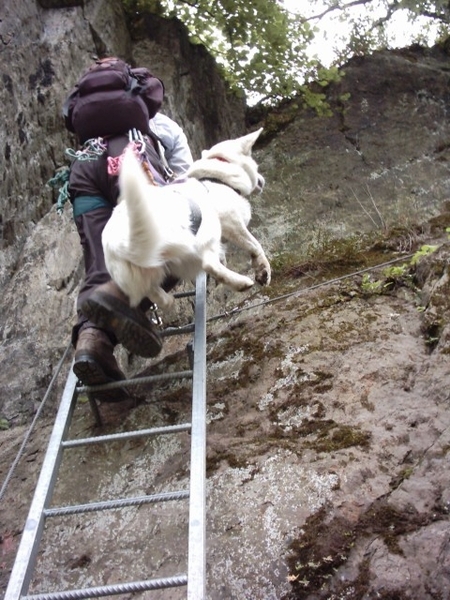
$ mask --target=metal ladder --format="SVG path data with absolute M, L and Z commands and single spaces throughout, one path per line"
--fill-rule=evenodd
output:
M 73 414 L 79 394 L 97 388 L 77 387 L 77 379 L 71 368 L 65 387 L 53 429 L 6 592 L 4 600 L 69 600 L 109 596 L 118 594 L 187 586 L 187 599 L 192 600 L 204 600 L 206 592 L 205 510 L 206 500 L 206 276 L 203 272 L 197 277 L 195 291 L 176 295 L 180 297 L 195 294 L 195 314 L 194 323 L 183 328 L 163 332 L 166 336 L 193 331 L 193 358 L 191 362 L 192 370 L 120 382 L 121 386 L 149 380 L 156 382 L 167 378 L 192 378 L 192 406 L 191 423 L 154 428 L 82 439 L 67 440 Z M 166 577 L 127 582 L 112 585 L 28 595 L 29 589 L 46 520 L 52 517 L 126 507 L 189 498 L 188 547 L 187 573 Z M 82 445 L 154 435 L 175 433 L 181 431 L 191 431 L 190 474 L 189 490 L 170 492 L 69 506 L 49 508 L 64 450 Z M 98 408 L 96 402 L 90 399 L 95 414 L 98 419 Z

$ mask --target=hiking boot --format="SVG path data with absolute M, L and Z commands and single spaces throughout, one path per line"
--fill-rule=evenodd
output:
M 83 385 L 90 386 L 95 386 L 122 380 L 126 379 L 124 373 L 120 370 L 113 353 L 114 346 L 106 333 L 93 327 L 89 327 L 80 331 L 76 347 L 73 369 L 74 372 Z M 122 388 L 92 392 L 93 396 L 100 401 L 105 402 L 118 402 L 129 398 L 130 396 L 127 390 Z
M 130 307 L 128 298 L 112 280 L 99 286 L 81 306 L 82 313 L 91 321 L 101 328 L 113 332 L 120 343 L 131 353 L 144 357 L 154 357 L 159 354 L 162 348 L 162 342 L 158 333 L 141 310 Z

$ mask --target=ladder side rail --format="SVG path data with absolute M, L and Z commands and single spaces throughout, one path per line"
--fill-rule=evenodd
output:
M 15 560 L 5 595 L 4 600 L 19 600 L 28 590 L 34 568 L 39 545 L 43 532 L 45 519 L 44 510 L 50 504 L 63 453 L 62 442 L 68 431 L 75 406 L 77 393 L 76 388 L 77 379 L 71 366 L 62 397 L 37 484 Z
M 203 600 L 206 596 L 206 471 L 206 275 L 203 271 L 197 278 L 196 285 L 195 312 L 194 350 L 192 402 L 191 454 L 190 479 L 189 528 L 188 551 L 188 575 L 187 596 L 188 600 Z

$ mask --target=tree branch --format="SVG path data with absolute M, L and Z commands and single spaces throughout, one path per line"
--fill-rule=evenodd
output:
M 382 17 L 373 23 L 369 30 L 370 31 L 371 31 L 381 26 L 388 21 L 389 21 L 392 16 L 395 12 L 401 8 L 400 4 L 398 0 L 394 0 L 388 7 L 387 9 L 386 16 Z
M 319 20 L 328 14 L 337 10 L 342 11 L 346 10 L 347 8 L 351 8 L 360 5 L 364 5 L 369 4 L 373 2 L 373 0 L 352 0 L 346 4 L 339 5 L 337 4 L 329 7 L 325 9 L 322 13 L 308 17 L 303 20 L 307 21 L 314 20 L 318 19 Z

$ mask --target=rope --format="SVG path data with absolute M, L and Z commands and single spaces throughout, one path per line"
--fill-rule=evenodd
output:
M 389 266 L 398 262 L 407 260 L 413 257 L 415 254 L 410 254 L 374 266 L 365 268 L 355 272 L 322 282 L 301 290 L 297 290 L 271 299 L 239 308 L 237 307 L 225 312 L 211 317 L 206 320 L 210 322 L 235 315 L 245 311 L 267 305 L 292 297 L 296 297 L 313 290 L 329 285 L 372 271 Z
M 60 185 L 59 192 L 57 202 L 57 211 L 58 215 L 62 215 L 64 206 L 69 199 L 69 178 L 70 170 L 68 166 L 64 166 L 56 170 L 54 177 L 50 179 L 47 183 L 48 186 L 55 188 Z
M 54 374 L 47 390 L 41 403 L 25 436 L 21 446 L 7 474 L 4 482 L 0 491 L 0 501 L 1 501 L 11 478 L 23 454 L 32 432 L 49 396 L 53 386 L 71 347 L 71 342 L 70 342 L 64 352 L 64 353 L 57 366 Z
M 99 157 L 103 155 L 107 150 L 107 142 L 103 138 L 99 137 L 100 138 L 93 138 L 89 139 L 85 142 L 80 150 L 75 150 L 71 148 L 66 149 L 65 153 L 70 159 L 75 160 L 86 161 L 95 160 Z
M 93 138 L 86 141 L 80 150 L 75 150 L 71 148 L 66 148 L 65 153 L 71 160 L 89 161 L 94 160 L 103 155 L 107 149 L 107 145 L 103 138 Z M 69 181 L 70 169 L 67 165 L 57 169 L 54 176 L 46 183 L 51 187 L 55 188 L 59 186 L 57 204 L 57 211 L 58 215 L 62 215 L 66 202 L 70 199 L 69 188 Z

